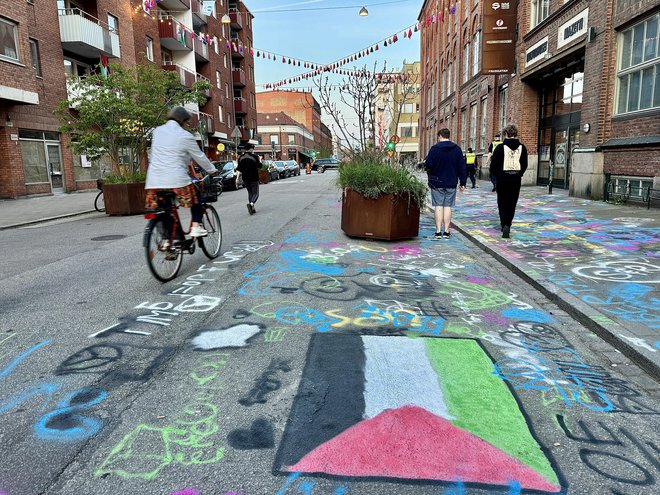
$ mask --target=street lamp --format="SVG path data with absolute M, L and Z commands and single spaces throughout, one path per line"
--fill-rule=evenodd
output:
M 359 16 L 368 16 L 368 11 L 364 5 L 360 10 L 359 12 Z

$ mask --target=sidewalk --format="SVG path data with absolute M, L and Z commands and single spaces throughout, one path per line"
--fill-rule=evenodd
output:
M 495 195 L 489 183 L 482 181 L 481 186 L 458 196 L 453 220 L 457 229 L 483 250 L 496 258 L 591 330 L 645 369 L 656 379 L 660 378 L 660 244 L 660 214 L 658 210 L 629 206 L 621 206 L 569 197 L 567 191 L 555 189 L 551 196 L 545 187 L 523 187 L 509 239 L 502 239 Z
M 0 200 L 0 230 L 27 225 L 34 223 L 86 213 L 95 212 L 94 203 L 98 190 L 85 191 L 68 194 L 23 198 L 12 200 Z
M 481 187 L 467 190 L 458 197 L 454 217 L 456 228 L 484 251 L 496 258 L 587 327 L 645 369 L 657 380 L 660 376 L 660 211 L 632 206 L 620 206 L 569 197 L 567 191 L 555 189 L 551 196 L 543 187 L 523 187 L 510 239 L 501 239 L 495 193 L 491 193 L 490 182 L 481 181 Z M 95 211 L 93 205 L 97 190 L 79 193 L 0 201 L 0 230 L 23 225 Z

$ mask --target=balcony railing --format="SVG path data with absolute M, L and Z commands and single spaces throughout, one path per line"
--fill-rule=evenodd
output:
M 164 9 L 171 10 L 186 10 L 190 9 L 191 4 L 190 0 L 160 0 L 159 7 Z
M 119 33 L 114 28 L 79 9 L 59 9 L 59 22 L 61 42 L 66 50 L 86 58 L 96 59 L 102 54 L 111 57 L 120 57 Z
M 188 29 L 184 30 L 184 26 L 171 16 L 169 15 L 159 15 L 159 33 L 161 40 L 161 46 L 162 46 L 172 51 L 192 51 L 193 47 L 192 32 Z
M 246 101 L 242 98 L 238 97 L 234 97 L 234 109 L 236 114 L 246 114 L 247 112 L 247 106 Z
M 244 51 L 247 49 L 241 45 L 235 42 L 231 42 L 231 54 L 232 58 L 239 59 L 243 59 L 244 57 Z
M 179 74 L 179 78 L 182 85 L 187 88 L 192 88 L 192 87 L 196 80 L 196 73 L 184 67 L 179 65 L 172 62 L 164 62 L 162 68 L 165 70 L 177 72 Z
M 196 61 L 201 62 L 209 62 L 209 46 L 205 43 L 196 38 L 194 41 L 194 49 Z
M 207 23 L 208 16 L 203 13 L 202 0 L 192 0 L 191 4 L 191 8 L 193 16 L 193 21 L 194 27 L 199 27 Z
M 209 88 L 207 90 L 203 91 L 203 93 L 207 98 L 211 98 L 211 84 L 210 79 L 198 73 L 195 74 L 196 78 L 196 81 L 200 82 L 201 81 L 205 82 L 209 84 Z
M 230 8 L 229 16 L 231 21 L 230 25 L 232 29 L 238 30 L 242 30 L 243 28 L 243 21 L 241 13 L 237 10 L 231 10 Z
M 205 122 L 206 129 L 206 133 L 209 134 L 214 134 L 213 118 L 211 115 L 201 112 L 199 112 L 199 121 L 201 121 Z
M 250 130 L 246 128 L 241 126 L 242 127 L 239 127 L 241 134 L 241 140 L 243 141 L 247 141 L 251 139 L 250 132 Z
M 246 86 L 246 79 L 245 72 L 241 69 L 233 69 L 232 72 L 232 79 L 235 87 L 242 87 Z

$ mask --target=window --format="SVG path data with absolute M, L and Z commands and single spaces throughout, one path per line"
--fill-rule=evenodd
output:
M 499 125 L 498 130 L 503 129 L 507 124 L 506 120 L 507 110 L 507 85 L 504 85 L 499 92 Z
M 453 91 L 452 67 L 452 65 L 451 61 L 448 65 L 447 72 L 447 86 L 448 90 L 446 96 L 449 96 Z
M 616 113 L 621 114 L 654 108 L 660 108 L 660 53 L 659 28 L 660 14 L 656 14 L 619 34 L 618 41 L 619 48 L 617 82 Z
M 473 37 L 473 49 L 472 72 L 472 76 L 476 75 L 480 69 L 480 64 L 481 42 L 480 38 L 481 36 L 481 31 L 477 31 Z
M 466 43 L 464 46 L 463 55 L 463 82 L 466 83 L 469 77 L 470 47 L 470 43 Z
M 118 31 L 118 18 L 110 14 L 108 14 L 107 19 L 108 17 L 108 22 L 107 20 L 108 26 L 110 31 L 113 32 L 117 33 Z
M 221 72 L 216 70 L 216 87 L 219 89 L 221 89 Z
M 399 127 L 399 136 L 402 138 L 410 138 L 415 137 L 415 127 L 409 125 L 405 126 L 401 125 Z
M 223 63 L 225 68 L 227 68 L 228 67 L 227 62 L 227 55 L 225 54 L 223 54 Z
M 230 128 L 232 127 L 231 120 L 231 113 L 227 112 L 226 115 L 227 126 Z
M 481 123 L 480 138 L 480 142 L 479 149 L 485 152 L 486 148 L 486 136 L 487 114 L 487 99 L 485 96 L 481 101 Z
M 653 179 L 647 177 L 643 178 L 633 177 L 612 176 L 610 180 L 610 194 L 619 195 L 628 195 L 632 199 L 640 199 L 644 198 L 649 188 L 653 188 Z
M 415 104 L 413 103 L 405 103 L 402 105 L 402 109 L 401 113 L 409 114 L 411 113 L 415 113 Z
M 531 13 L 530 11 L 531 26 L 529 27 L 533 28 L 547 18 L 549 14 L 549 8 L 550 0 L 531 0 Z
M 5 57 L 19 62 L 18 39 L 18 33 L 17 24 L 3 18 L 0 18 L 0 57 Z
M 467 119 L 467 110 L 465 109 L 461 111 L 461 120 L 460 141 L 460 145 L 461 147 L 465 147 L 466 141 Z
M 152 38 L 151 38 L 147 36 L 146 39 L 146 56 L 148 60 L 153 62 L 154 61 L 153 42 Z
M 271 134 L 270 137 L 270 143 L 273 144 L 278 145 L 279 143 L 279 136 L 276 134 Z
M 228 83 L 225 83 L 225 98 L 229 98 L 229 87 Z
M 474 151 L 476 148 L 477 123 L 477 103 L 475 102 L 470 105 L 470 128 L 469 141 L 469 145 Z
M 37 40 L 29 39 L 31 55 L 32 65 L 35 71 L 36 77 L 42 77 L 40 62 L 39 49 Z
M 219 121 L 222 123 L 224 123 L 224 110 L 222 105 L 219 105 L 218 108 Z
M 216 54 L 219 54 L 219 40 L 217 36 L 214 36 L 213 40 L 212 41 L 214 46 L 214 50 Z
M 295 135 L 291 134 L 289 134 L 288 137 L 288 144 L 290 145 L 294 145 L 296 144 L 295 139 Z

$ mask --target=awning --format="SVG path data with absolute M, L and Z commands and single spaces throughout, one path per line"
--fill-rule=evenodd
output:
M 309 158 L 313 158 L 312 155 L 302 151 L 298 151 L 299 154 L 306 156 Z

